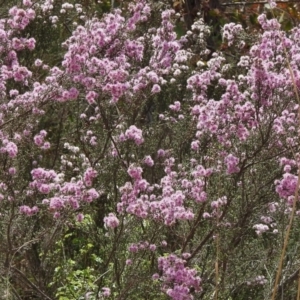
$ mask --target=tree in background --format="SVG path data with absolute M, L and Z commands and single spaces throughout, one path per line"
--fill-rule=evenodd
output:
M 290 31 L 282 30 L 279 22 L 270 16 L 278 13 L 272 2 L 268 11 L 258 17 L 257 32 L 232 22 L 222 26 L 222 51 L 211 52 L 207 47 L 210 29 L 202 19 L 195 19 L 186 34 L 178 36 L 174 25 L 180 16 L 163 4 L 140 1 L 124 4 L 110 13 L 101 15 L 107 8 L 106 3 L 61 3 L 52 0 L 35 2 L 24 0 L 22 4 L 1 11 L 0 44 L 0 165 L 1 288 L 4 299 L 226 299 L 269 299 L 272 293 L 280 254 L 289 220 L 297 210 L 298 131 L 299 45 L 300 27 L 294 26 Z M 285 299 L 294 299 L 297 292 L 295 281 L 299 273 L 297 244 L 299 219 L 295 217 L 286 258 L 283 262 L 282 279 L 276 286 Z

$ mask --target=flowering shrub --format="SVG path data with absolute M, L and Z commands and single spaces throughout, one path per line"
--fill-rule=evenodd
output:
M 230 23 L 223 27 L 223 38 L 229 47 L 226 53 L 213 53 L 209 60 L 205 42 L 210 30 L 198 19 L 186 34 L 178 38 L 174 28 L 175 12 L 142 0 L 130 3 L 125 10 L 117 9 L 102 16 L 91 16 L 81 4 L 25 0 L 19 5 L 8 9 L 7 16 L 0 19 L 0 165 L 0 225 L 2 236 L 0 263 L 1 278 L 0 285 L 8 298 L 36 297 L 46 299 L 210 299 L 214 294 L 226 299 L 259 299 L 271 295 L 283 233 L 295 199 L 298 163 L 298 105 L 295 91 L 300 87 L 299 54 L 300 26 L 288 32 L 281 30 L 280 23 L 263 14 L 257 19 L 262 29 L 248 51 L 244 47 L 251 40 L 248 33 L 241 25 Z M 40 45 L 45 38 L 38 29 L 43 17 L 52 34 L 62 26 L 69 26 L 68 18 L 75 18 L 69 33 L 62 31 L 61 47 L 50 44 L 53 49 L 59 48 L 59 59 L 55 62 L 45 55 Z M 298 265 L 293 246 L 284 269 L 284 278 L 280 285 L 287 298 L 296 295 L 291 285 Z M 239 48 L 244 55 L 225 55 Z M 195 56 L 200 57 L 196 65 L 190 63 Z M 293 241 L 298 233 L 295 227 Z

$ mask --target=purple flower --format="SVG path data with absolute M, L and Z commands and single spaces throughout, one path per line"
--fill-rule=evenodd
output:
M 154 84 L 151 91 L 153 94 L 158 93 L 161 91 L 161 87 L 157 84 Z
M 109 297 L 111 295 L 111 291 L 110 288 L 104 287 L 102 289 L 102 293 L 104 297 Z
M 115 228 L 119 226 L 119 221 L 117 217 L 112 213 L 108 213 L 110 214 L 108 216 L 104 218 L 104 223 L 105 223 L 107 227 L 111 228 Z

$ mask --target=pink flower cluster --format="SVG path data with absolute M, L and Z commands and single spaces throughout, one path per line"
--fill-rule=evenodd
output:
M 74 210 L 76 210 L 80 207 L 80 203 L 83 202 L 89 203 L 98 198 L 100 194 L 93 188 L 87 189 L 88 185 L 81 180 L 72 180 L 71 182 L 63 181 L 61 183 L 62 174 L 58 174 L 52 170 L 46 170 L 42 168 L 36 168 L 38 169 L 33 169 L 31 173 L 33 180 L 30 184 L 29 187 L 28 193 L 33 190 L 36 190 L 42 194 L 49 195 L 47 198 L 43 199 L 43 204 L 48 205 L 50 210 L 56 213 L 56 217 L 60 214 L 57 212 L 63 209 L 69 207 Z M 92 178 L 94 178 L 97 174 L 92 168 L 88 168 L 85 173 L 86 182 L 91 183 Z
M 238 166 L 239 160 L 240 159 L 231 154 L 229 154 L 229 155 L 225 157 L 224 161 L 227 167 L 227 171 L 226 169 L 227 174 L 231 174 L 239 172 L 239 170 L 240 170 Z
M 18 153 L 18 149 L 17 145 L 13 142 L 12 142 L 5 140 L 1 142 L 3 142 L 4 146 L 0 148 L 0 153 L 7 153 L 10 158 L 14 158 L 16 157 Z
M 243 30 L 243 29 L 242 25 L 233 23 L 228 23 L 230 24 L 225 24 L 223 28 L 223 38 L 227 40 L 228 41 L 228 45 L 232 45 L 234 41 L 236 38 L 236 36 L 240 34 Z
M 119 221 L 117 217 L 112 213 L 108 213 L 110 214 L 108 216 L 104 218 L 104 223 L 105 223 L 107 227 L 111 228 L 115 228 L 119 226 Z
M 35 47 L 35 39 L 31 38 L 27 39 L 21 38 L 22 39 L 17 38 L 13 38 L 12 41 L 12 49 L 13 49 L 17 51 L 24 50 L 22 49 L 28 48 L 29 50 L 33 50 Z
M 149 242 L 147 241 L 142 241 L 144 242 L 140 242 L 137 244 L 131 244 L 128 248 L 129 251 L 133 253 L 135 253 L 139 251 L 147 250 L 149 249 L 151 251 L 155 251 L 157 247 L 156 246 L 155 244 L 149 244 Z
M 199 276 L 197 276 L 197 272 L 195 269 L 191 269 L 185 266 L 187 262 L 183 259 L 179 258 L 173 254 L 168 255 L 170 256 L 162 257 L 158 258 L 158 267 L 162 274 L 161 276 L 154 276 L 154 279 L 159 278 L 164 282 L 162 288 L 164 292 L 174 300 L 191 300 L 194 298 L 190 293 L 190 288 L 194 289 L 196 293 L 201 291 L 201 280 Z
M 256 224 L 252 227 L 254 228 L 257 235 L 261 235 L 263 233 L 267 231 L 269 231 L 269 226 L 265 224 Z
M 91 187 L 93 180 L 97 177 L 97 173 L 98 174 L 96 170 L 90 167 L 91 168 L 86 168 L 88 169 L 84 172 L 84 176 L 83 178 L 85 185 L 89 187 L 90 185 Z
M 111 291 L 110 288 L 106 287 L 103 287 L 102 289 L 102 293 L 103 297 L 109 297 L 111 295 Z
M 22 9 L 15 6 L 9 10 L 9 13 L 11 17 L 12 18 L 8 20 L 8 24 L 9 24 L 11 28 L 15 29 L 19 29 L 23 30 L 30 22 L 32 20 L 35 18 L 35 12 L 34 10 L 30 8 Z
M 174 158 L 170 157 L 165 160 L 165 171 L 166 175 L 162 177 L 159 184 L 150 185 L 142 176 L 142 168 L 132 165 L 128 168 L 128 172 L 134 183 L 128 182 L 120 188 L 121 196 L 121 200 L 117 205 L 119 214 L 126 212 L 137 216 L 141 218 L 146 218 L 150 217 L 163 222 L 170 227 L 176 220 L 192 220 L 194 217 L 192 210 L 186 203 L 186 199 L 192 199 L 197 203 L 201 203 L 207 201 L 207 195 L 205 191 L 205 178 L 211 176 L 213 170 L 206 169 L 201 165 L 194 166 L 190 172 L 192 175 L 191 181 L 186 178 L 187 173 L 183 170 L 178 173 L 171 169 L 175 162 Z
M 86 26 L 77 26 L 71 38 L 64 43 L 68 50 L 62 63 L 67 75 L 73 83 L 81 85 L 85 91 L 85 97 L 89 104 L 95 103 L 95 98 L 114 104 L 125 97 L 127 102 L 138 101 L 138 95 L 150 90 L 153 94 L 161 92 L 161 85 L 167 83 L 163 77 L 172 72 L 172 63 L 177 52 L 181 47 L 181 43 L 177 41 L 171 20 L 174 11 L 169 10 L 162 13 L 162 22 L 160 27 L 156 30 L 155 34 L 137 35 L 136 27 L 147 21 L 151 13 L 150 5 L 143 0 L 130 5 L 131 16 L 127 20 L 121 15 L 121 11 L 117 9 L 112 13 L 105 15 L 101 21 L 95 18 L 87 22 Z M 146 68 L 139 66 L 139 62 L 144 59 L 146 49 L 145 45 L 150 45 L 153 49 Z M 176 110 L 180 109 L 177 102 Z
M 131 125 L 126 131 L 125 134 L 125 138 L 129 140 L 133 140 L 134 141 L 136 145 L 141 145 L 144 141 L 142 134 L 142 130 L 137 128 L 135 125 Z
M 34 143 L 39 147 L 42 149 L 49 149 L 50 147 L 50 143 L 44 140 L 45 136 L 46 138 L 47 132 L 45 130 L 41 130 L 38 134 L 34 136 Z
M 281 198 L 286 199 L 289 204 L 292 205 L 296 188 L 298 180 L 298 176 L 290 173 L 291 172 L 287 172 L 283 174 L 283 178 L 281 180 L 277 180 L 275 181 L 276 187 L 276 191 Z
M 19 210 L 21 214 L 23 214 L 27 216 L 31 216 L 37 214 L 39 210 L 37 206 L 33 206 L 32 208 L 28 206 L 24 205 L 23 205 L 19 207 Z

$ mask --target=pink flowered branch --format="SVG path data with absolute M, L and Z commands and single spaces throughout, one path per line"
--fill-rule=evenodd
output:
M 257 151 L 276 151 L 276 157 L 283 168 L 283 177 L 274 182 L 278 196 L 288 209 L 293 202 L 297 180 L 296 171 L 298 164 L 296 159 L 280 157 L 279 153 L 289 152 L 298 145 L 297 118 L 298 105 L 293 99 L 293 84 L 289 71 L 285 66 L 286 57 L 283 48 L 287 49 L 296 84 L 300 88 L 300 28 L 294 28 L 289 35 L 281 30 L 279 22 L 262 15 L 258 18 L 263 31 L 258 40 L 251 48 L 248 55 L 242 56 L 237 64 L 240 72 L 237 76 L 226 75 L 227 70 L 231 68 L 222 54 L 215 53 L 205 68 L 196 68 L 186 82 L 186 87 L 191 95 L 189 99 L 176 99 L 159 115 L 158 122 L 179 126 L 188 119 L 194 133 L 190 145 L 191 159 L 183 165 L 170 149 L 157 149 L 156 153 L 146 153 L 141 157 L 123 158 L 127 146 L 138 151 L 149 141 L 146 131 L 138 122 L 132 122 L 134 113 L 127 115 L 126 105 L 138 113 L 141 105 L 164 91 L 165 87 L 176 86 L 179 76 L 189 74 L 188 62 L 191 50 L 186 50 L 191 33 L 178 40 L 172 22 L 173 10 L 162 11 L 160 26 L 141 33 L 138 26 L 146 26 L 151 16 L 151 6 L 143 0 L 129 6 L 130 18 L 125 18 L 119 9 L 99 19 L 86 20 L 85 26 L 77 26 L 70 37 L 63 44 L 66 50 L 61 66 L 50 68 L 44 82 L 33 82 L 33 72 L 21 65 L 17 54 L 25 49 L 34 51 L 36 40 L 21 37 L 22 30 L 37 16 L 30 0 L 23 1 L 23 8 L 14 7 L 9 10 L 9 19 L 0 21 L 1 60 L 0 81 L 1 102 L 0 107 L 0 152 L 10 162 L 4 170 L 10 177 L 21 176 L 13 163 L 19 159 L 20 149 L 31 143 L 42 155 L 53 146 L 47 139 L 47 128 L 36 131 L 36 125 L 46 112 L 45 106 L 49 103 L 68 104 L 77 101 L 84 104 L 86 108 L 95 107 L 91 116 L 84 110 L 79 113 L 79 118 L 94 126 L 100 123 L 108 133 L 109 146 L 104 158 L 116 157 L 127 171 L 127 178 L 119 187 L 119 197 L 115 211 L 108 214 L 103 220 L 107 229 L 117 230 L 123 218 L 127 216 L 154 221 L 170 227 L 179 222 L 193 222 L 200 206 L 206 208 L 200 216 L 204 221 L 222 219 L 231 203 L 228 195 L 211 195 L 210 191 L 217 178 L 229 181 L 240 176 L 245 168 L 257 163 L 255 159 L 256 150 L 251 153 L 247 153 L 247 145 L 257 141 Z M 29 197 L 37 194 L 43 199 L 34 206 L 20 205 L 20 213 L 29 216 L 37 215 L 40 210 L 46 208 L 58 219 L 64 211 L 74 211 L 79 222 L 85 217 L 78 209 L 99 198 L 103 191 L 95 182 L 101 180 L 98 175 L 101 165 L 94 164 L 79 146 L 68 144 L 65 148 L 80 159 L 81 166 L 77 175 L 68 180 L 64 170 L 43 169 L 36 160 L 30 173 L 31 179 L 24 193 Z M 201 280 L 193 264 L 195 252 L 177 255 L 170 253 L 158 258 L 158 272 L 152 278 L 161 282 L 161 289 L 174 300 L 193 299 L 192 293 L 201 293 Z M 270 198 L 267 213 L 252 227 L 258 235 L 268 232 L 278 233 L 272 216 L 278 209 L 278 203 Z M 239 40 L 243 33 L 243 27 L 231 23 L 224 26 L 223 36 L 231 46 L 243 48 L 245 44 Z M 97 133 L 83 129 L 80 138 L 93 149 L 98 145 Z M 159 165 L 164 168 L 156 182 L 150 182 L 143 174 Z M 8 181 L 0 183 L 0 200 L 21 202 L 17 197 L 13 198 L 7 194 Z M 11 121 L 22 118 L 26 127 L 11 134 Z M 9 80 L 27 87 L 27 92 L 21 92 L 16 89 L 7 90 Z M 202 156 L 204 139 L 209 139 L 208 147 L 210 151 L 206 156 Z M 212 86 L 221 90 L 221 95 L 210 95 L 207 89 Z M 62 156 L 60 161 L 61 165 L 72 167 L 72 161 Z M 43 11 L 51 10 L 51 1 L 46 1 L 40 7 Z M 143 249 L 155 252 L 158 245 L 148 243 Z M 139 247 L 130 245 L 129 253 L 138 253 Z M 103 296 L 108 297 L 112 293 L 106 286 L 103 290 Z M 197 25 L 195 31 L 208 30 L 204 25 Z M 42 68 L 43 62 L 37 58 L 34 66 Z M 112 109 L 114 118 L 110 119 L 107 112 Z M 259 276 L 258 281 L 263 285 L 264 279 Z

